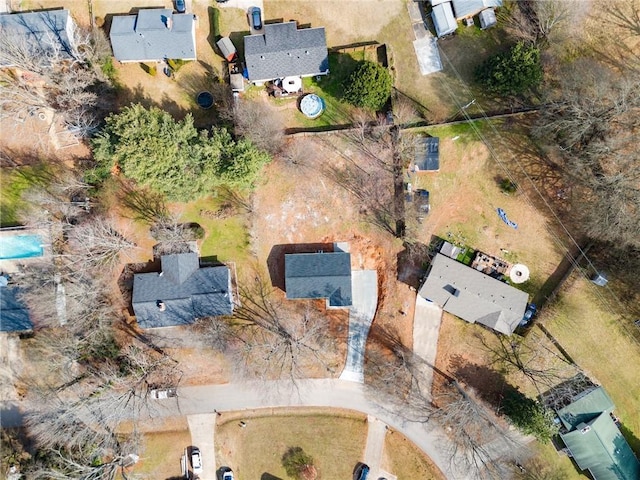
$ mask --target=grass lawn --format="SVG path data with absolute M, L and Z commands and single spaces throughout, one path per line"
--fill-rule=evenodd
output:
M 606 290 L 595 286 L 581 277 L 577 278 L 574 274 L 565 288 L 560 292 L 559 301 L 543 314 L 544 324 L 578 365 L 582 367 L 590 377 L 605 388 L 616 406 L 616 413 L 623 425 L 623 433 L 637 454 L 640 454 L 640 367 L 640 347 L 636 341 L 625 333 L 618 324 L 620 320 L 619 316 L 603 306 L 600 296 L 606 298 L 611 303 L 612 299 Z
M 222 199 L 208 197 L 184 204 L 180 204 L 177 208 L 183 212 L 181 218 L 184 222 L 197 222 L 205 231 L 205 236 L 200 246 L 200 257 L 216 257 L 221 262 L 230 261 L 241 263 L 249 258 L 248 246 L 249 240 L 245 217 L 237 214 L 226 218 L 215 218 L 209 213 L 216 211 L 222 203 Z
M 404 436 L 396 431 L 390 430 L 389 434 L 386 435 L 384 448 L 386 461 L 382 465 L 385 470 L 395 475 L 400 479 L 440 480 L 445 478 L 436 466 Z
M 329 53 L 329 69 L 331 73 L 326 76 L 320 76 L 318 80 L 314 77 L 303 78 L 303 88 L 306 93 L 314 93 L 321 97 L 325 104 L 325 110 L 318 118 L 312 119 L 305 117 L 293 103 L 295 99 L 274 99 L 276 106 L 290 105 L 289 114 L 286 119 L 287 127 L 324 127 L 334 125 L 344 125 L 352 123 L 352 114 L 356 108 L 342 100 L 343 84 L 356 67 L 359 62 L 365 60 L 376 61 L 374 48 L 367 50 L 363 48 L 347 53 Z
M 181 475 L 181 466 L 180 459 L 184 452 L 184 449 L 191 444 L 191 436 L 188 429 L 177 431 L 168 431 L 157 433 L 146 433 L 144 436 L 144 451 L 141 455 L 140 461 L 135 467 L 133 471 L 133 477 L 140 478 L 153 478 L 157 479 L 174 478 L 179 478 Z
M 216 430 L 216 459 L 218 465 L 230 465 L 240 479 L 278 478 L 283 479 L 289 478 L 281 463 L 281 458 L 289 447 L 302 447 L 305 452 L 313 457 L 321 479 L 347 479 L 352 477 L 353 470 L 357 462 L 362 461 L 366 441 L 367 429 L 366 416 L 347 411 L 312 409 L 303 409 L 300 414 L 296 414 L 296 410 L 284 409 L 274 411 L 262 412 L 258 411 L 255 417 L 243 417 L 246 422 L 246 428 L 238 428 L 238 420 L 229 421 L 218 426 Z
M 0 173 L 2 194 L 0 197 L 0 227 L 9 227 L 19 225 L 18 213 L 19 209 L 27 205 L 22 198 L 23 192 L 33 185 L 46 183 L 51 172 L 48 166 L 43 165 L 41 166 L 26 166 L 13 169 L 3 168 Z

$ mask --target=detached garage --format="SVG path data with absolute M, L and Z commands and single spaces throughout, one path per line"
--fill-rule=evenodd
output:
M 437 36 L 442 37 L 452 33 L 457 29 L 457 22 L 454 16 L 451 2 L 442 0 L 432 0 L 432 12 L 431 14 Z

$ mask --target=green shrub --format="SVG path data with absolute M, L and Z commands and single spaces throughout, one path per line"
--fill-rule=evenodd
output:
M 114 66 L 113 61 L 113 57 L 110 56 L 105 58 L 101 65 L 101 69 L 104 74 L 107 78 L 113 82 L 116 80 L 117 73 Z
M 173 72 L 177 72 L 181 67 L 187 63 L 185 60 L 179 59 L 169 59 L 167 62 L 170 68 Z
M 386 68 L 376 63 L 368 61 L 362 61 L 359 65 L 347 79 L 343 84 L 345 100 L 353 105 L 375 111 L 380 110 L 388 100 L 392 90 L 393 82 L 391 75 Z
M 512 193 L 516 192 L 518 188 L 518 184 L 508 179 L 501 179 L 500 184 L 500 188 L 503 192 L 508 193 Z
M 536 87 L 542 82 L 543 74 L 540 59 L 540 52 L 538 48 L 532 45 L 528 45 L 523 42 L 519 42 L 507 52 L 497 54 L 489 58 L 476 69 L 475 74 L 476 81 L 493 93 L 503 95 L 515 95 L 524 93 L 529 90 Z
M 313 466 L 313 459 L 310 455 L 306 454 L 301 447 L 290 447 L 282 458 L 282 464 L 288 476 L 297 479 L 302 479 L 302 473 L 311 466 Z

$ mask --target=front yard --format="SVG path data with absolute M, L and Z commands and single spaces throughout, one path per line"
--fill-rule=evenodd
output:
M 304 408 L 248 412 L 244 412 L 241 418 L 234 418 L 217 426 L 216 433 L 216 456 L 217 466 L 226 465 L 231 467 L 239 479 L 281 479 L 288 478 L 281 462 L 282 457 L 289 447 L 302 447 L 305 452 L 312 456 L 320 478 L 332 479 L 351 478 L 354 467 L 363 458 L 367 432 L 366 416 L 353 412 Z M 246 428 L 239 428 L 239 420 L 246 421 Z

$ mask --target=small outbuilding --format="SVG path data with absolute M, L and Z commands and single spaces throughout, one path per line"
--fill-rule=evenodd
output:
M 414 167 L 417 172 L 424 171 L 436 172 L 439 171 L 439 137 L 418 137 L 415 144 Z
M 481 11 L 478 15 L 479 20 L 481 29 L 484 30 L 492 27 L 497 24 L 497 20 L 494 8 L 488 8 L 488 9 Z
M 432 0 L 432 10 L 431 15 L 436 33 L 439 38 L 450 34 L 456 31 L 458 25 L 453 13 L 452 4 L 450 1 Z
M 223 56 L 227 62 L 233 62 L 237 55 L 237 51 L 232 41 L 227 37 L 223 37 L 218 40 L 216 44 Z

